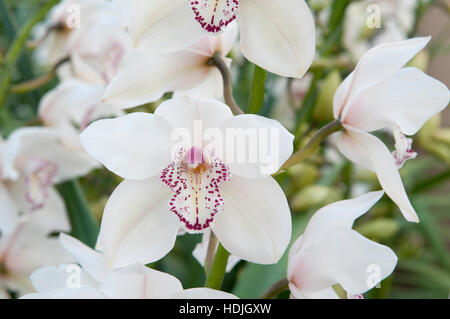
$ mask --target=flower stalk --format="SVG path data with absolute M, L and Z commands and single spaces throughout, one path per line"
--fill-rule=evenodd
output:
M 59 2 L 59 0 L 49 0 L 27 21 L 19 32 L 16 38 L 8 50 L 5 58 L 4 63 L 6 67 L 0 79 L 0 108 L 2 107 L 5 101 L 8 92 L 12 77 L 15 66 L 24 47 L 24 45 L 32 30 L 34 26 L 44 18 L 53 6 Z
M 272 299 L 274 298 L 281 293 L 285 291 L 289 290 L 289 281 L 286 279 L 284 279 L 277 282 L 270 287 L 269 288 L 261 297 L 261 299 Z
M 28 92 L 36 89 L 46 84 L 52 80 L 56 75 L 57 69 L 63 64 L 69 61 L 70 61 L 70 57 L 65 57 L 56 63 L 49 72 L 41 76 L 31 80 L 12 86 L 10 90 L 13 93 L 20 94 Z
M 323 140 L 330 135 L 341 130 L 342 130 L 342 126 L 340 120 L 335 120 L 326 125 L 319 130 L 303 148 L 292 155 L 284 164 L 279 171 L 282 171 L 297 164 L 306 159 L 314 153 L 317 149 Z
M 240 115 L 245 113 L 242 110 L 237 104 L 233 97 L 232 78 L 230 71 L 224 60 L 221 57 L 220 52 L 216 52 L 210 59 L 208 62 L 208 65 L 217 67 L 221 74 L 223 79 L 224 91 L 224 96 L 225 102 L 230 108 L 235 115 Z
M 214 233 L 211 231 L 207 249 L 207 253 L 204 265 L 206 275 L 207 274 L 208 274 L 212 265 L 213 265 L 215 252 L 216 252 L 216 248 L 218 244 L 218 240 Z
M 219 243 L 213 263 L 206 280 L 205 287 L 218 290 L 221 289 L 226 270 L 226 268 L 230 254 L 223 246 Z

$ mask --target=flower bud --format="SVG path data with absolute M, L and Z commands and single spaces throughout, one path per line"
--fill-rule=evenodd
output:
M 333 120 L 333 103 L 334 95 L 337 89 L 342 82 L 342 79 L 339 72 L 335 70 L 330 73 L 325 79 L 321 87 L 317 102 L 315 106 L 313 116 L 316 121 L 323 122 L 327 122 Z
M 364 236 L 367 237 L 379 240 L 387 239 L 393 237 L 398 231 L 400 227 L 398 221 L 392 219 L 384 218 L 379 218 L 374 220 L 369 221 L 357 227 L 356 226 L 356 230 Z
M 335 189 L 326 186 L 318 185 L 312 185 L 305 188 L 296 194 L 293 199 L 292 204 L 292 208 L 295 210 L 304 210 L 315 207 L 320 206 L 324 206 L 333 202 L 341 200 L 341 196 L 340 192 Z

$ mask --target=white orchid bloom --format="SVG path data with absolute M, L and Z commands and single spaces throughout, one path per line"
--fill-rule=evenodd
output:
M 104 299 L 108 298 L 117 299 L 151 299 L 174 298 L 188 298 L 192 299 L 207 298 L 235 299 L 236 297 L 230 294 L 206 288 L 199 288 L 184 290 L 179 280 L 171 275 L 151 269 L 142 264 L 137 263 L 118 269 L 112 269 L 103 255 L 85 245 L 79 241 L 65 234 L 60 234 L 60 240 L 62 245 L 71 253 L 81 266 L 81 268 L 76 265 L 62 265 L 58 267 L 46 267 L 36 270 L 30 277 L 36 292 L 23 297 L 27 299 Z
M 288 273 L 289 287 L 294 298 L 338 298 L 331 287 L 336 284 L 340 284 L 351 296 L 358 296 L 372 288 L 392 273 L 397 262 L 397 258 L 394 252 L 388 247 L 371 241 L 352 229 L 353 224 L 356 219 L 367 212 L 385 193 L 381 191 L 369 193 L 354 199 L 337 202 L 329 205 L 316 212 L 309 222 L 303 235 L 299 237 L 292 247 L 289 253 Z
M 81 141 L 86 150 L 109 169 L 125 179 L 112 194 L 105 208 L 97 247 L 118 267 L 137 262 L 145 264 L 159 259 L 171 250 L 181 225 L 190 233 L 204 232 L 210 228 L 229 252 L 242 259 L 263 264 L 276 263 L 288 245 L 291 232 L 291 220 L 287 200 L 281 188 L 271 176 L 290 156 L 293 150 L 293 136 L 276 121 L 254 115 L 233 116 L 228 106 L 218 101 L 206 99 L 198 100 L 184 98 L 166 101 L 158 107 L 154 114 L 136 113 L 119 118 L 96 121 L 81 134 Z M 222 137 L 229 137 L 234 132 L 243 143 L 223 143 Z M 249 142 L 247 133 L 255 133 L 258 140 Z
M 416 0 L 363 0 L 365 1 L 354 2 L 350 4 L 346 12 L 346 17 L 344 26 L 343 41 L 345 46 L 353 55 L 357 59 L 363 56 L 371 47 L 387 42 L 401 41 L 406 39 L 413 27 L 417 2 Z
M 390 43 L 377 46 L 364 55 L 353 72 L 344 81 L 336 92 L 334 100 L 334 117 L 340 120 L 344 128 L 344 132 L 337 133 L 337 145 L 341 153 L 350 160 L 368 169 L 376 172 L 379 182 L 387 194 L 397 205 L 407 220 L 418 222 L 418 217 L 408 198 L 401 180 L 398 170 L 406 159 L 414 157 L 410 141 L 403 135 L 415 135 L 427 120 L 444 109 L 449 104 L 449 92 L 446 86 L 415 68 L 402 68 L 410 59 L 426 46 L 430 38 L 416 38 L 400 42 Z M 397 137 L 396 151 L 392 154 L 381 140 L 369 133 L 384 128 L 392 129 Z
M 309 8 L 304 0 L 282 0 L 278 1 L 266 0 L 203 0 L 199 1 L 179 0 L 171 0 L 169 4 L 166 0 L 146 1 L 142 0 L 127 1 L 124 5 L 128 12 L 129 29 L 136 48 L 140 50 L 163 53 L 178 51 L 190 46 L 199 39 L 204 31 L 214 35 L 224 31 L 234 20 L 238 20 L 240 27 L 240 49 L 247 59 L 271 72 L 282 76 L 300 78 L 305 73 L 311 64 L 315 53 L 315 27 L 313 17 Z
M 19 293 L 19 296 L 25 293 L 29 293 L 33 291 L 29 277 L 33 271 L 41 267 L 48 266 L 54 264 L 74 262 L 73 260 L 62 248 L 59 244 L 57 238 L 51 238 L 47 235 L 52 231 L 60 230 L 51 222 L 46 224 L 42 217 L 34 215 L 30 218 L 23 220 L 17 224 L 14 230 L 9 234 L 0 234 L 0 293 L 9 298 L 9 292 Z
M 128 55 L 132 47 L 132 42 L 130 37 L 117 12 L 112 12 L 108 14 L 100 14 L 95 18 L 83 23 L 83 26 L 72 35 L 69 42 L 68 47 L 73 76 L 81 79 L 87 82 L 106 86 L 116 74 Z
M 59 61 L 68 56 L 70 51 L 69 47 L 70 40 L 74 33 L 85 27 L 88 22 L 96 19 L 105 14 L 114 13 L 116 9 L 108 1 L 100 0 L 63 0 L 57 5 L 53 7 L 45 22 L 37 26 L 34 31 L 36 41 L 39 46 L 36 52 L 36 56 L 40 64 L 47 65 L 54 65 Z
M 52 185 L 86 174 L 98 164 L 86 152 L 78 153 L 68 152 L 66 147 L 57 130 L 39 127 L 20 128 L 13 132 L 4 143 L 0 150 L 1 175 L 0 180 L 0 196 L 4 205 L 0 212 L 0 231 L 7 233 L 14 229 L 18 221 L 19 215 L 23 214 L 27 215 L 36 214 L 42 217 L 43 222 L 54 223 L 56 226 L 67 225 L 65 205 Z M 66 230 L 68 226 L 63 228 L 58 230 Z
M 63 81 L 56 87 L 44 95 L 40 101 L 38 113 L 41 120 L 44 126 L 54 128 L 59 130 L 69 148 L 68 151 L 77 152 L 85 152 L 79 141 L 79 134 L 92 122 L 100 118 L 123 115 L 123 111 L 118 110 L 111 105 L 102 102 L 102 98 L 105 88 L 101 85 L 90 84 L 76 79 L 68 79 Z
M 208 63 L 211 58 L 216 52 L 220 52 L 221 56 L 227 63 L 232 63 L 226 56 L 232 48 L 237 35 L 237 26 L 234 22 L 223 34 L 217 37 L 205 35 L 188 49 L 172 53 L 150 54 L 143 52 L 138 52 L 130 55 L 124 66 L 106 89 L 104 96 L 104 102 L 113 104 L 117 107 L 125 108 L 132 107 L 159 100 L 164 93 L 174 91 L 180 95 L 186 95 L 195 97 L 223 99 L 223 82 L 222 77 L 218 69 Z

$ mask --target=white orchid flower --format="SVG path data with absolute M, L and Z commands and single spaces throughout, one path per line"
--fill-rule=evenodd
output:
M 303 235 L 299 237 L 290 250 L 289 254 L 288 273 L 289 287 L 294 298 L 338 298 L 336 294 L 331 287 L 336 284 L 340 284 L 351 296 L 358 296 L 372 288 L 392 273 L 397 262 L 397 258 L 394 252 L 388 247 L 371 241 L 352 229 L 353 224 L 356 219 L 365 213 L 383 196 L 384 192 L 380 191 L 366 194 L 355 199 L 342 201 L 331 204 L 317 211 L 310 220 Z
M 95 18 L 84 22 L 82 27 L 73 33 L 68 44 L 68 48 L 73 76 L 94 84 L 105 85 L 109 84 L 118 71 L 127 57 L 132 47 L 132 42 L 130 37 L 117 12 L 112 12 L 108 14 L 104 13 L 100 13 Z
M 70 40 L 74 33 L 86 26 L 89 21 L 98 19 L 102 15 L 115 13 L 116 8 L 112 4 L 107 1 L 101 0 L 64 0 L 52 8 L 45 22 L 36 26 L 34 33 L 34 37 L 38 46 L 36 56 L 39 63 L 45 65 L 54 65 L 59 61 L 68 56 L 70 52 Z
M 171 250 L 181 225 L 190 233 L 198 233 L 211 229 L 229 252 L 239 258 L 258 263 L 267 264 L 277 262 L 287 247 L 291 232 L 291 220 L 287 200 L 281 188 L 271 176 L 290 156 L 293 150 L 293 136 L 276 121 L 254 115 L 233 116 L 228 106 L 218 101 L 206 99 L 198 100 L 184 98 L 169 100 L 160 105 L 154 114 L 136 113 L 115 119 L 99 120 L 90 125 L 81 135 L 81 141 L 87 152 L 102 163 L 110 170 L 125 179 L 112 194 L 105 208 L 97 247 L 118 267 L 137 262 L 145 264 L 159 259 Z M 243 143 L 223 142 L 222 138 L 229 137 L 235 132 Z M 255 133 L 258 140 L 246 140 L 248 134 Z
M 62 221 L 67 225 L 65 206 L 60 196 L 52 186 L 56 184 L 86 174 L 94 167 L 98 165 L 86 152 L 78 153 L 68 152 L 66 147 L 57 130 L 39 127 L 20 128 L 13 132 L 3 144 L 0 150 L 1 175 L 0 180 L 0 196 L 4 205 L 0 212 L 0 228 L 2 232 L 8 233 L 15 228 L 21 214 L 29 215 L 36 214 L 42 217 L 43 222 L 54 223 L 56 227 L 61 225 Z M 59 230 L 66 230 L 67 226 Z
M 247 59 L 269 71 L 282 76 L 300 78 L 305 73 L 311 64 L 315 53 L 315 27 L 313 17 L 309 8 L 304 0 L 281 0 L 277 1 L 267 0 L 203 0 L 199 1 L 179 0 L 173 0 L 169 3 L 164 0 L 148 1 L 144 0 L 132 0 L 123 5 L 128 12 L 129 29 L 136 48 L 140 50 L 163 53 L 178 51 L 190 46 L 202 36 L 202 30 L 211 34 L 218 34 L 223 31 L 236 19 L 240 24 L 240 49 Z
M 343 36 L 343 42 L 345 46 L 357 60 L 372 47 L 387 42 L 401 41 L 406 39 L 413 27 L 415 18 L 417 4 L 417 0 L 398 0 L 394 1 L 388 0 L 363 0 L 365 1 L 353 2 L 347 8 Z
M 29 277 L 33 271 L 41 267 L 62 263 L 69 263 L 74 261 L 62 248 L 59 244 L 57 238 L 48 237 L 49 232 L 60 230 L 54 227 L 54 222 L 45 223 L 42 216 L 35 215 L 30 218 L 23 220 L 17 224 L 14 230 L 9 234 L 2 233 L 0 236 L 0 294 L 9 297 L 9 292 L 18 293 L 19 296 L 33 291 Z
M 151 269 L 142 264 L 137 263 L 118 269 L 110 268 L 106 259 L 102 254 L 88 247 L 79 241 L 65 234 L 60 234 L 60 240 L 62 245 L 71 253 L 81 266 L 73 265 L 61 265 L 57 267 L 45 267 L 37 270 L 32 274 L 31 279 L 36 292 L 22 297 L 28 299 L 105 299 L 109 298 L 116 299 L 141 299 L 186 298 L 194 299 L 205 298 L 235 299 L 236 297 L 227 293 L 206 288 L 199 288 L 184 290 L 179 280 L 171 275 Z
M 414 135 L 428 119 L 441 111 L 449 104 L 449 92 L 446 86 L 415 68 L 402 68 L 410 59 L 426 46 L 430 37 L 412 39 L 400 42 L 390 43 L 377 46 L 364 55 L 353 72 L 343 82 L 336 92 L 334 100 L 334 117 L 340 120 L 344 128 L 344 132 L 337 133 L 337 145 L 341 153 L 350 160 L 368 169 L 376 172 L 379 182 L 387 194 L 397 205 L 408 221 L 418 222 L 418 217 L 407 196 L 398 171 L 405 160 L 415 157 L 411 149 L 411 142 L 403 135 Z M 391 153 L 381 140 L 369 133 L 384 128 L 393 130 L 397 139 L 395 152 Z
M 126 63 L 106 89 L 104 96 L 104 102 L 113 104 L 117 107 L 125 108 L 132 107 L 159 100 L 164 93 L 174 91 L 180 95 L 186 95 L 195 97 L 223 99 L 223 82 L 222 77 L 218 69 L 208 63 L 211 58 L 216 52 L 220 52 L 222 58 L 230 65 L 231 60 L 226 57 L 233 45 L 237 36 L 237 26 L 234 22 L 223 34 L 217 37 L 205 35 L 189 48 L 184 50 L 172 53 L 151 54 L 144 52 L 136 52 L 130 55 Z
M 56 87 L 44 95 L 39 104 L 38 114 L 44 126 L 54 128 L 59 130 L 69 148 L 68 151 L 77 152 L 85 152 L 79 141 L 79 134 L 92 122 L 100 118 L 122 115 L 125 114 L 111 105 L 102 102 L 102 98 L 104 91 L 104 86 L 100 85 L 90 84 L 77 79 L 68 79 L 63 81 Z

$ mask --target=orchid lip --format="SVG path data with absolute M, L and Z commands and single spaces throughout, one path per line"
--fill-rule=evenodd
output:
M 239 0 L 196 0 L 194 1 L 190 1 L 190 5 L 195 14 L 195 19 L 201 26 L 204 30 L 210 33 L 221 33 L 226 26 L 237 18 L 237 13 L 239 6 Z
M 169 210 L 177 215 L 187 232 L 192 233 L 199 233 L 208 229 L 213 221 L 216 214 L 223 210 L 224 200 L 220 193 L 220 187 L 223 182 L 231 180 L 231 174 L 229 169 L 220 159 L 213 157 L 206 161 L 201 148 L 192 147 L 187 151 L 180 149 L 174 161 L 167 166 L 163 171 L 160 177 L 161 181 L 175 193 L 169 201 Z

